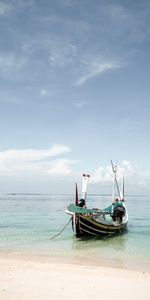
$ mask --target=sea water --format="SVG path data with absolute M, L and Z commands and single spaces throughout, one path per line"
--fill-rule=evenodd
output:
M 69 215 L 65 214 L 65 210 L 70 203 L 73 202 L 74 195 L 22 195 L 17 194 L 13 195 L 0 195 L 0 253 L 17 253 L 37 255 L 42 255 L 52 257 L 72 259 L 76 262 L 94 264 L 104 264 L 112 266 L 116 265 L 119 267 L 135 267 L 150 270 L 150 200 L 148 196 L 139 196 L 135 195 L 126 197 L 126 204 L 129 216 L 128 229 L 126 233 L 115 237 L 101 240 L 96 238 L 78 239 L 73 235 L 71 221 L 64 231 L 53 239 L 50 239 L 62 230 L 70 219 Z M 103 208 L 110 205 L 111 195 L 92 195 L 87 198 L 87 206 L 90 208 Z

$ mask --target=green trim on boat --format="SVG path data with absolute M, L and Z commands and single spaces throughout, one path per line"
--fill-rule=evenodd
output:
M 77 206 L 73 205 L 75 204 L 71 204 L 68 206 L 68 210 L 73 213 L 87 214 L 86 213 L 88 214 L 93 213 L 95 212 L 96 214 L 97 210 L 95 210 L 84 208 Z
M 77 206 L 73 205 L 75 204 L 70 204 L 68 207 L 68 211 L 73 212 L 71 213 L 86 214 L 95 214 L 93 213 L 98 214 L 111 213 L 106 211 L 106 213 L 104 210 L 96 209 L 90 209 L 84 208 Z
M 109 206 L 102 210 L 98 209 L 89 209 L 74 205 L 75 204 L 70 204 L 68 207 L 68 211 L 73 212 L 71 213 L 84 214 L 108 214 L 112 213 L 112 210 L 117 207 L 120 206 L 124 205 L 120 201 L 115 203 L 114 204 Z

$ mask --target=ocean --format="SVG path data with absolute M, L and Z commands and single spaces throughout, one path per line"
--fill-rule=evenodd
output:
M 91 239 L 78 239 L 73 235 L 71 221 L 64 231 L 54 239 L 50 239 L 59 232 L 66 225 L 69 220 L 70 216 L 64 212 L 68 205 L 74 201 L 74 195 L 55 195 L 15 194 L 13 195 L 0 195 L 0 254 L 24 254 L 39 255 L 53 258 L 72 260 L 77 263 L 97 264 L 105 265 L 146 270 L 150 271 L 150 200 L 148 196 L 126 196 L 126 204 L 129 216 L 128 231 L 122 235 L 101 240 L 93 238 Z M 111 203 L 111 195 L 91 195 L 87 197 L 87 206 L 90 208 L 94 207 L 103 208 Z

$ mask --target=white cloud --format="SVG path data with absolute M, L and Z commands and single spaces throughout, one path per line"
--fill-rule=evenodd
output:
M 147 194 L 145 193 L 149 192 L 150 172 L 149 170 L 144 170 L 140 168 L 133 165 L 130 161 L 124 160 L 118 166 L 117 178 L 118 178 L 119 185 L 121 188 L 122 183 L 122 179 L 124 175 L 125 181 L 125 192 L 126 190 L 128 194 L 129 193 L 135 194 L 139 192 L 142 194 Z M 101 166 L 100 166 L 97 170 L 91 177 L 91 184 L 98 184 L 106 186 L 109 185 L 109 186 L 113 183 L 113 179 L 114 177 L 112 169 L 110 165 L 105 167 Z
M 111 165 L 105 167 L 101 166 L 97 169 L 97 170 L 92 176 L 91 178 L 91 182 L 96 183 L 107 183 L 105 184 L 112 182 L 114 176 Z M 132 165 L 130 161 L 124 160 L 117 166 L 117 176 L 119 180 L 124 176 L 129 180 L 130 179 L 134 176 L 137 178 L 138 174 L 138 170 L 134 167 Z
M 3 16 L 8 14 L 11 9 L 11 6 L 7 4 L 0 2 L 0 15 Z
M 105 183 L 105 182 L 107 183 L 111 181 L 112 179 L 112 174 L 111 167 L 105 167 L 105 168 L 101 166 L 102 167 L 99 167 L 95 173 L 91 176 L 91 182 L 96 183 Z
M 70 43 L 71 42 L 59 38 L 58 40 L 56 39 L 51 40 L 53 41 L 48 41 L 49 45 L 49 63 L 51 67 L 57 67 L 59 68 L 66 67 L 66 65 L 70 65 L 75 62 L 74 61 L 77 55 L 77 49 L 75 45 Z
M 110 4 L 110 2 L 108 6 L 107 4 L 103 9 L 106 15 L 108 15 L 110 19 L 112 19 L 114 22 L 119 21 L 123 21 L 121 22 L 125 21 L 125 22 L 129 21 L 130 13 L 130 11 L 122 5 L 113 3 L 114 4 Z
M 40 91 L 40 95 L 44 97 L 45 96 L 49 95 L 49 91 L 45 89 L 43 89 Z
M 0 72 L 4 75 L 12 75 L 12 72 L 17 72 L 19 71 L 26 65 L 27 61 L 27 57 L 23 56 L 18 57 L 15 53 L 10 53 L 6 54 L 0 54 Z M 13 73 L 13 78 L 15 75 L 15 73 Z
M 53 162 L 51 166 L 48 171 L 48 174 L 51 175 L 69 175 L 73 172 L 72 171 L 70 167 L 70 165 L 74 164 L 73 163 L 71 160 L 61 159 L 60 160 Z
M 32 6 L 34 2 L 34 0 L 29 0 L 23 1 L 25 0 L 21 0 L 17 1 L 19 0 L 14 1 L 10 0 L 5 0 L 2 2 L 0 0 L 0 16 L 6 16 L 10 15 L 11 12 L 15 12 L 15 11 L 24 9 L 26 6 L 27 8 Z M 4 2 L 5 2 L 7 3 L 2 3 Z
M 42 88 L 41 89 L 39 92 L 39 95 L 43 98 L 47 98 L 53 96 L 57 94 L 58 90 L 53 87 L 48 88 L 50 89 Z
M 100 75 L 108 71 L 113 70 L 114 70 L 120 67 L 120 65 L 115 62 L 111 61 L 113 62 L 106 61 L 108 62 L 93 62 L 89 64 L 88 68 L 87 73 L 79 78 L 76 84 L 79 85 L 83 85 L 87 80 L 91 79 L 96 76 Z
M 109 4 L 103 7 L 103 10 L 106 17 L 112 25 L 114 24 L 118 26 L 118 30 L 117 30 L 112 34 L 114 34 L 119 37 L 118 38 L 123 36 L 125 41 L 129 41 L 133 44 L 134 43 L 140 43 L 147 39 L 149 39 L 149 35 L 150 31 L 149 22 L 150 6 L 148 2 L 147 3 L 147 4 L 141 1 L 137 7 L 137 9 L 136 10 L 134 6 L 128 6 L 123 3 L 121 4 L 114 4 L 116 3 Z M 121 40 L 122 38 L 118 39 Z
M 74 104 L 77 109 L 81 109 L 86 106 L 87 102 L 84 100 L 78 100 L 80 101 L 75 101 Z
M 75 162 L 70 160 L 60 158 L 59 160 L 58 158 L 54 160 L 54 157 L 67 153 L 71 151 L 70 147 L 63 145 L 55 144 L 57 145 L 53 145 L 50 149 L 41 149 L 43 150 L 35 149 L 22 149 L 24 150 L 16 149 L 12 149 L 5 151 L 1 151 L 0 154 L 0 174 L 3 175 L 11 175 L 24 174 L 25 172 L 29 173 L 31 172 L 36 174 L 40 173 L 44 174 L 69 175 L 71 172 L 70 166 Z

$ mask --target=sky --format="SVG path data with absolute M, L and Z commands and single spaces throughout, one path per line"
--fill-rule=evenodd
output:
M 111 159 L 118 163 L 118 177 L 125 176 L 127 194 L 150 194 L 150 141 L 149 137 L 150 127 L 150 16 L 150 1 L 108 0 L 0 0 L 0 166 L 0 193 L 74 193 L 74 182 L 78 182 L 80 190 L 82 173 L 87 173 L 91 175 L 89 187 L 89 193 L 104 193 L 110 192 L 113 175 L 111 168 Z

